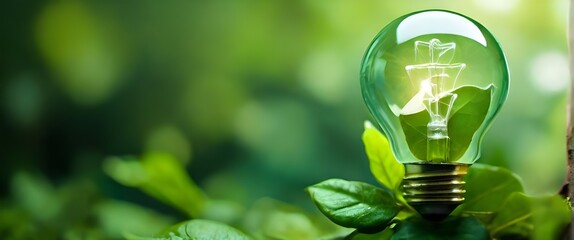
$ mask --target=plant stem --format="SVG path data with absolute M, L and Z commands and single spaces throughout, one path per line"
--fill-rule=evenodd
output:
M 569 99 L 567 107 L 567 142 L 566 140 L 567 148 L 567 191 L 563 191 L 563 193 L 567 193 L 568 199 L 570 206 L 574 206 L 574 160 L 574 148 L 572 139 L 573 135 L 572 121 L 574 112 L 573 110 L 574 102 L 573 92 L 574 88 L 574 64 L 571 63 L 574 57 L 574 0 L 570 0 L 569 11 L 569 21 L 568 38 L 570 61 L 570 75 L 571 81 L 569 95 Z M 573 228 L 571 223 L 568 228 L 565 239 L 574 239 Z M 574 217 L 574 214 L 571 213 L 571 216 Z

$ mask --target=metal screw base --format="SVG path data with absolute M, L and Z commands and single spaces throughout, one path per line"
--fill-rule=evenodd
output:
M 402 182 L 403 194 L 406 201 L 424 218 L 431 221 L 442 221 L 458 206 L 464 202 L 464 192 L 465 194 L 463 177 L 467 174 L 468 164 L 450 163 L 410 163 L 405 165 L 405 175 Z

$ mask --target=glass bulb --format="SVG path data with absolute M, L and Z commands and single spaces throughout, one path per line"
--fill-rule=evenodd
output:
M 508 73 L 506 59 L 499 45 L 490 32 L 476 21 L 457 13 L 441 10 L 429 10 L 408 14 L 393 21 L 378 34 L 369 47 L 363 59 L 361 70 L 361 86 L 364 99 L 369 110 L 390 141 L 394 155 L 401 162 L 405 164 L 406 173 L 403 185 L 406 200 L 424 216 L 426 211 L 430 211 L 429 218 L 446 217 L 442 212 L 449 211 L 446 215 L 465 199 L 462 177 L 466 174 L 466 167 L 479 159 L 481 138 L 506 98 L 508 91 Z M 431 191 L 427 188 L 421 188 L 420 184 L 442 182 L 449 182 L 439 191 Z M 441 186 L 433 186 L 435 190 Z

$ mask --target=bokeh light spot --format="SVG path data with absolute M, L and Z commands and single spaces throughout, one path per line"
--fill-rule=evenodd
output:
M 173 156 L 177 159 L 181 161 L 185 164 L 189 162 L 191 153 L 191 147 L 189 142 L 179 129 L 173 126 L 162 126 L 158 128 L 153 130 L 148 136 L 146 143 L 146 152 L 164 152 L 169 154 Z
M 54 74 L 58 84 L 67 92 L 76 103 L 87 105 L 93 105 L 101 102 L 108 98 L 119 85 L 126 63 L 125 46 L 118 39 L 119 34 L 112 30 L 117 26 L 108 23 L 91 13 L 89 6 L 85 2 L 75 1 L 58 1 L 47 5 L 37 20 L 36 33 L 37 42 L 42 56 Z
M 341 58 L 336 53 L 335 49 L 320 49 L 311 53 L 304 61 L 300 70 L 300 77 L 304 88 L 306 89 L 318 99 L 327 103 L 334 103 L 338 101 L 342 98 L 346 85 L 346 78 L 345 66 Z
M 565 91 L 569 83 L 569 72 L 568 57 L 562 52 L 549 51 L 541 54 L 534 58 L 531 64 L 531 75 L 534 86 L 542 91 L 550 93 Z
M 506 13 L 507 12 L 511 12 L 516 6 L 518 2 L 518 0 L 506 0 L 502 1 L 494 0 L 475 0 L 475 4 L 480 7 L 486 10 L 491 11 L 498 12 L 502 12 Z

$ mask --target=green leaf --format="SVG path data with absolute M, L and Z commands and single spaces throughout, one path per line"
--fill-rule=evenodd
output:
M 39 176 L 35 176 L 24 172 L 19 172 L 14 175 L 11 183 L 12 193 L 13 196 L 20 206 L 32 215 L 37 220 L 47 222 L 54 221 L 65 207 L 64 200 L 58 194 L 57 190 L 52 186 L 48 180 Z
M 459 159 L 465 153 L 468 148 L 476 130 L 481 126 L 486 116 L 490 103 L 492 90 L 492 86 L 485 89 L 469 86 L 464 86 L 453 91 L 452 93 L 458 95 L 453 104 L 448 122 L 448 135 L 450 139 L 449 154 L 449 161 L 453 162 Z M 406 115 L 400 115 L 399 117 L 405 136 L 409 148 L 414 156 L 422 160 L 427 160 L 427 125 L 431 119 L 428 112 L 423 110 L 417 113 Z
M 483 89 L 472 87 L 463 87 L 456 90 L 452 93 L 457 94 L 457 98 L 454 103 L 451 112 L 451 117 L 448 124 L 450 143 L 450 153 L 449 157 L 450 161 L 456 161 L 465 153 L 468 148 L 476 130 L 481 126 L 487 114 L 490 104 L 492 92 L 492 86 L 487 87 L 489 88 Z
M 493 237 L 501 238 L 510 236 L 514 237 L 519 236 L 527 237 L 530 239 L 559 239 L 561 234 L 570 221 L 570 209 L 565 199 L 557 195 L 541 197 L 533 197 L 518 192 L 516 192 L 509 197 L 496 214 L 496 216 L 488 226 Z
M 293 239 L 304 240 L 327 239 L 332 239 L 337 236 L 344 236 L 349 234 L 351 230 L 339 226 L 328 220 L 323 216 L 319 214 L 311 214 L 295 206 L 268 198 L 264 198 L 255 202 L 253 206 L 245 215 L 242 221 L 241 229 L 249 233 L 256 239 L 283 239 L 288 240 Z
M 215 239 L 238 240 L 247 240 L 252 239 L 240 231 L 234 228 L 224 224 L 208 220 L 196 219 L 183 222 L 175 225 L 169 228 L 159 235 L 154 237 L 148 237 L 126 236 L 129 240 L 211 240 Z
M 352 233 L 343 239 L 348 240 L 390 240 L 393 234 L 393 230 L 390 228 L 386 228 L 385 230 L 377 233 L 371 234 L 369 234 L 363 233 L 357 230 Z
M 510 195 L 515 192 L 524 192 L 523 186 L 518 176 L 503 168 L 479 164 L 475 164 L 469 168 L 467 176 L 465 178 L 466 184 L 465 203 L 456 211 L 479 212 L 495 212 L 499 210 L 501 206 Z
M 331 179 L 306 188 L 314 202 L 322 213 L 335 223 L 345 227 L 354 228 L 372 228 L 386 225 L 390 221 L 398 214 L 399 208 L 393 196 L 390 192 L 365 183 L 349 181 L 338 179 Z
M 116 157 L 108 159 L 104 162 L 104 171 L 115 180 L 124 185 L 132 187 L 137 187 L 151 196 L 186 213 L 191 217 L 199 217 L 203 212 L 207 202 L 207 198 L 203 192 L 193 181 L 187 173 L 182 163 L 170 155 L 155 152 L 144 155 L 141 161 L 133 159 L 124 159 Z
M 380 183 L 384 186 L 395 191 L 395 195 L 400 196 L 401 194 L 399 188 L 401 182 L 404 176 L 404 166 L 395 159 L 388 141 L 386 137 L 382 134 L 367 120 L 364 125 L 365 129 L 363 133 L 362 138 L 370 164 L 370 170 L 377 180 Z
M 564 228 L 570 221 L 570 209 L 566 201 L 559 196 L 533 197 L 523 194 L 524 190 L 520 178 L 508 170 L 497 167 L 479 164 L 474 164 L 466 177 L 466 199 L 464 204 L 455 211 L 480 217 L 481 221 L 487 225 L 493 237 L 504 239 L 526 238 L 531 239 L 557 239 Z
M 176 221 L 170 217 L 162 215 L 154 211 L 132 203 L 113 200 L 106 200 L 99 203 L 94 210 L 94 214 L 97 218 L 100 224 L 100 228 L 105 231 L 107 237 L 114 239 L 120 239 L 123 233 L 128 233 L 145 236 L 154 234 L 176 223 Z
M 435 223 L 423 220 L 417 217 L 412 217 L 401 223 L 397 227 L 396 233 L 392 236 L 391 240 L 408 240 L 412 239 L 439 240 L 482 240 L 489 239 L 489 235 L 487 230 L 477 219 L 468 217 L 457 217 L 451 218 L 439 223 Z
M 555 239 L 559 239 L 564 230 L 571 220 L 571 210 L 567 201 L 558 195 L 553 195 L 554 196 L 536 197 L 532 198 L 534 231 L 532 237 L 533 240 Z
M 531 199 L 527 196 L 520 192 L 516 192 L 511 195 L 508 198 L 502 205 L 499 212 L 497 212 L 494 218 L 488 227 L 493 237 L 499 237 L 505 235 L 530 235 L 534 227 L 531 222 L 532 212 L 532 208 Z

